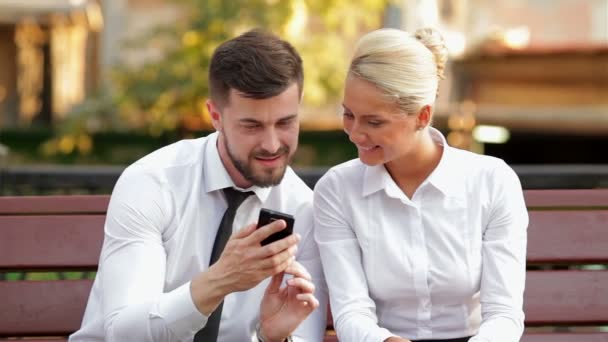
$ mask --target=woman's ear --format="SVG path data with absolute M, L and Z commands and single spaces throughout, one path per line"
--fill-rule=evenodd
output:
M 421 108 L 421 109 L 417 115 L 416 126 L 416 130 L 421 130 L 428 126 L 430 124 L 432 115 L 432 109 L 430 105 L 426 105 Z

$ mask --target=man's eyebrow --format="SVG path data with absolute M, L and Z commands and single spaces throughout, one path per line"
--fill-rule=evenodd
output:
M 292 120 L 297 118 L 298 114 L 293 114 L 289 115 L 278 120 L 278 122 L 284 122 Z
M 261 124 L 262 122 L 258 120 L 251 118 L 243 118 L 238 120 L 240 121 L 238 122 L 242 123 L 257 124 Z
M 259 120 L 252 118 L 243 118 L 238 120 L 240 121 L 238 122 L 242 123 L 259 124 L 263 124 L 263 122 Z M 284 122 L 292 120 L 297 118 L 298 114 L 293 114 L 286 116 L 279 119 L 277 122 Z

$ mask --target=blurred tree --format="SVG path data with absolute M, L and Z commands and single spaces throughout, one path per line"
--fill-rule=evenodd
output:
M 250 29 L 258 27 L 273 32 L 293 43 L 303 57 L 305 73 L 304 104 L 310 108 L 336 101 L 340 93 L 353 42 L 361 32 L 380 26 L 383 12 L 390 0 L 363 0 L 354 2 L 347 0 L 173 0 L 184 6 L 185 19 L 168 27 L 160 27 L 125 45 L 129 49 L 153 48 L 165 50 L 162 59 L 134 67 L 125 64 L 114 70 L 112 80 L 112 95 L 106 94 L 93 97 L 76 107 L 61 126 L 60 137 L 46 144 L 46 152 L 67 151 L 90 151 L 90 144 L 84 143 L 84 148 L 79 148 L 78 141 L 86 143 L 85 135 L 89 132 L 101 129 L 129 129 L 142 130 L 154 136 L 173 132 L 180 136 L 211 127 L 204 103 L 208 93 L 207 72 L 212 52 L 222 42 Z M 65 135 L 71 136 L 75 144 L 66 143 Z M 65 148 L 54 148 L 63 140 Z M 74 145 L 77 149 L 67 148 Z

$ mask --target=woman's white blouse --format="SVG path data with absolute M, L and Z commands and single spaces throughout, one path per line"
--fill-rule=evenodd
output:
M 523 303 L 528 217 L 519 180 L 510 167 L 499 159 L 449 147 L 440 132 L 432 128 L 433 139 L 444 147 L 440 164 L 409 199 L 399 188 L 382 165 L 370 167 L 356 159 L 334 167 L 316 185 L 314 202 L 315 232 L 329 289 L 334 321 L 339 339 L 346 342 L 381 341 L 394 335 L 412 339 L 444 339 L 475 335 L 470 341 L 518 342 L 523 331 Z

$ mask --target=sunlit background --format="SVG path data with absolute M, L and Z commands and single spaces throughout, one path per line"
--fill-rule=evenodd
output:
M 306 78 L 302 113 L 303 143 L 295 164 L 304 166 L 330 165 L 355 156 L 341 133 L 341 121 L 337 113 L 345 74 L 354 43 L 364 32 L 381 27 L 393 27 L 411 31 L 423 26 L 439 27 L 446 39 L 451 58 L 446 79 L 441 86 L 434 122 L 454 146 L 501 157 L 511 163 L 608 163 L 608 156 L 590 150 L 608 148 L 608 0 L 287 0 L 210 1 L 193 0 L 0 0 L 0 152 L 5 164 L 59 163 L 127 164 L 160 145 L 179 139 L 204 135 L 212 129 L 204 104 L 207 94 L 207 69 L 211 52 L 221 42 L 253 27 L 267 28 L 293 43 L 304 57 Z
M 90 246 L 101 246 L 103 219 L 107 197 L 54 197 L 23 199 L 23 195 L 109 194 L 125 166 L 156 149 L 180 139 L 204 136 L 212 131 L 204 103 L 208 95 L 207 72 L 211 54 L 220 43 L 256 26 L 269 30 L 292 42 L 304 57 L 305 83 L 300 141 L 293 169 L 311 188 L 330 166 L 358 156 L 342 129 L 339 111 L 345 74 L 356 39 L 368 31 L 382 27 L 400 28 L 412 32 L 425 25 L 441 30 L 451 53 L 445 80 L 441 84 L 433 125 L 443 132 L 453 146 L 503 158 L 519 176 L 530 210 L 528 269 L 540 273 L 530 278 L 527 298 L 535 299 L 533 306 L 551 320 L 536 327 L 526 326 L 526 332 L 585 333 L 578 335 L 563 335 L 561 340 L 583 338 L 605 340 L 595 332 L 608 332 L 604 313 L 606 273 L 605 240 L 606 215 L 605 192 L 587 190 L 608 187 L 608 0 L 0 0 L 0 196 L 5 199 L 0 206 L 0 257 L 5 267 L 0 270 L 0 293 L 20 293 L 0 309 L 0 327 L 5 333 L 73 331 L 79 324 L 86 297 L 97 267 L 97 255 Z M 42 327 L 22 320 L 31 311 L 36 322 L 63 309 L 65 304 L 70 307 L 56 319 L 44 320 Z M 563 282 L 562 293 L 550 283 L 555 278 Z M 53 296 L 39 289 L 64 289 Z M 45 262 L 28 267 L 38 254 Z M 48 280 L 82 279 L 75 284 Z M 28 280 L 44 280 L 39 288 Z M 551 189 L 533 194 L 530 189 Z M 4 311 L 10 312 L 6 328 Z M 572 189 L 557 194 L 553 189 Z M 44 293 L 42 302 L 34 293 Z M 79 289 L 73 295 L 65 289 Z

